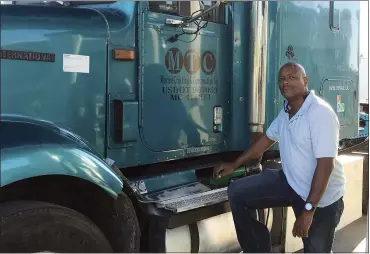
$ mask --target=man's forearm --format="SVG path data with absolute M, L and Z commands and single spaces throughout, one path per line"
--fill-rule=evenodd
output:
M 234 162 L 234 167 L 237 168 L 245 164 L 250 160 L 253 159 L 253 155 L 252 155 L 250 150 L 247 150 L 241 154 Z
M 272 146 L 275 142 L 271 140 L 264 134 L 263 134 L 255 140 L 252 144 L 249 149 L 242 153 L 234 162 L 234 164 L 236 168 L 241 166 L 247 163 L 248 161 L 259 158 L 268 148 Z
M 312 181 L 311 187 L 309 195 L 306 202 L 310 202 L 314 207 L 316 207 L 325 191 L 334 166 L 333 163 L 333 159 L 331 158 L 319 158 L 318 161 Z

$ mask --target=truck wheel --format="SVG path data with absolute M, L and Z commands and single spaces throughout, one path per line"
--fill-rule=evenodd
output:
M 139 222 L 136 214 L 135 209 L 130 199 L 126 194 L 122 193 L 115 202 L 115 211 L 109 219 L 105 221 L 101 228 L 106 232 L 107 232 L 106 236 L 111 240 L 111 245 L 114 251 L 120 253 L 136 253 L 140 252 L 140 244 L 141 234 Z
M 1 252 L 15 253 L 56 252 L 54 253 L 71 252 L 77 253 L 82 252 L 113 252 L 109 243 L 97 226 L 86 217 L 73 210 L 60 206 L 42 202 L 24 201 L 4 203 L 0 205 L 0 248 Z

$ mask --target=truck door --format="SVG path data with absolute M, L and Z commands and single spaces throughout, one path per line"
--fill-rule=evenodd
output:
M 322 96 L 333 108 L 336 111 L 340 125 L 341 130 L 340 133 L 340 138 L 351 137 L 356 137 L 358 134 L 358 128 L 353 128 L 358 126 L 358 106 L 357 83 L 350 79 L 338 78 L 329 78 L 324 80 L 322 87 Z
M 175 24 L 183 18 L 192 14 L 198 14 L 201 7 L 199 1 L 148 1 L 142 13 L 142 27 L 139 32 L 140 44 L 140 101 L 141 105 L 139 122 L 142 140 L 150 151 L 163 151 L 205 147 L 223 144 L 226 136 L 225 117 L 229 109 L 229 102 L 231 87 L 231 52 L 229 48 L 231 35 L 225 20 L 225 6 L 218 7 L 207 16 L 209 22 L 200 22 L 199 26 L 205 26 L 197 32 L 198 26 L 194 23 L 182 27 Z M 215 2 L 206 2 L 206 4 L 211 5 Z
M 357 2 L 349 5 L 345 2 L 339 1 L 329 1 L 329 29 L 327 29 L 332 37 L 324 37 L 327 44 L 330 44 L 327 48 L 327 52 L 331 52 L 331 57 L 326 57 L 325 61 L 331 66 L 329 74 L 323 81 L 321 89 L 323 98 L 330 103 L 333 108 L 336 112 L 340 123 L 340 138 L 358 137 L 359 100 L 358 64 L 358 46 L 350 46 L 358 44 L 358 39 L 355 35 L 359 25 L 358 15 L 359 3 Z
M 358 47 L 359 7 L 359 2 L 348 3 L 343 1 L 271 1 L 269 8 L 269 13 L 274 13 L 273 8 L 278 10 L 278 21 L 275 25 L 275 35 L 278 40 L 269 39 L 269 48 L 273 50 L 276 46 L 281 49 L 278 62 L 296 61 L 304 66 L 309 79 L 309 88 L 318 91 L 320 96 L 332 106 L 338 116 L 340 124 L 340 139 L 358 136 L 358 110 L 359 106 L 358 95 Z M 271 59 L 276 55 L 272 52 Z

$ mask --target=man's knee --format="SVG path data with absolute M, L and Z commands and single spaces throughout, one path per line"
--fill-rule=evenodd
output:
M 253 197 L 249 194 L 254 192 L 254 190 L 252 190 L 256 187 L 249 181 L 248 177 L 245 177 L 234 181 L 229 184 L 228 189 L 228 198 L 230 203 L 235 204 L 241 204 L 239 203 L 247 204 L 250 197 Z
M 236 186 L 235 182 L 231 182 L 229 185 L 227 190 L 229 202 L 232 203 L 230 202 L 234 203 L 236 199 L 237 200 L 239 199 L 238 196 L 239 196 L 237 190 L 237 184 Z

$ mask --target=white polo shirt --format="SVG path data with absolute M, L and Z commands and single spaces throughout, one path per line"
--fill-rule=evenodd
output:
M 317 162 L 316 158 L 325 157 L 333 157 L 337 158 L 339 141 L 339 131 L 340 125 L 336 114 L 328 103 L 316 96 L 314 91 L 311 91 L 304 103 L 296 114 L 290 120 L 288 115 L 283 108 L 277 117 L 266 131 L 266 135 L 271 139 L 279 143 L 279 148 L 281 157 L 282 167 L 289 184 L 305 202 L 309 194 L 314 173 L 316 168 Z M 325 207 L 335 202 L 344 195 L 345 185 L 345 180 L 343 166 L 336 158 L 335 163 L 327 188 L 320 201 L 317 207 Z

